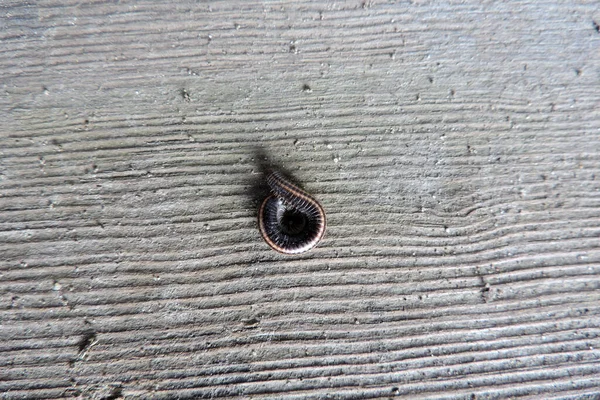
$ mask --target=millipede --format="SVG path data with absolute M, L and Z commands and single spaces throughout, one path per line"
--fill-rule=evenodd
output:
M 317 245 L 324 235 L 326 226 L 326 219 L 324 210 L 318 201 L 305 191 L 292 183 L 278 171 L 270 171 L 266 179 L 272 193 L 262 202 L 258 216 L 258 223 L 261 234 L 267 244 L 276 251 L 285 254 L 299 254 L 308 251 Z

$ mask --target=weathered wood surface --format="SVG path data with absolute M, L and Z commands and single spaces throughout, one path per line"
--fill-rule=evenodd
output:
M 598 398 L 600 391 L 600 17 L 598 2 L 516 1 L 499 4 L 366 1 L 335 2 L 73 2 L 56 0 L 37 4 L 7 0 L 0 4 L 0 122 L 0 398 L 285 398 L 362 398 L 402 396 L 406 398 Z M 296 257 L 279 256 L 261 240 L 255 223 L 262 156 L 287 170 L 327 208 L 329 224 L 325 239 L 315 251 Z

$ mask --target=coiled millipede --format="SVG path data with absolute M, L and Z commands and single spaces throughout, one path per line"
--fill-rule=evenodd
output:
M 278 252 L 286 254 L 297 254 L 305 252 L 316 246 L 323 237 L 326 226 L 325 212 L 317 200 L 305 191 L 293 184 L 280 173 L 272 170 L 267 177 L 267 181 L 272 193 L 263 202 L 259 210 L 258 219 L 259 228 L 262 236 L 268 245 Z

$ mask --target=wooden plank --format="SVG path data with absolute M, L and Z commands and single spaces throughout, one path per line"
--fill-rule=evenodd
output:
M 356 1 L 328 3 L 316 1 L 228 2 L 50 2 L 36 5 L 11 0 L 2 5 L 0 139 L 0 398 L 168 399 L 173 398 L 465 398 L 595 398 L 600 395 L 600 106 L 600 16 L 596 2 L 514 1 L 501 3 Z M 267 163 L 286 170 L 324 205 L 329 224 L 324 241 L 312 252 L 293 257 L 276 254 L 261 240 L 256 223 L 257 207 L 266 193 L 260 167 Z

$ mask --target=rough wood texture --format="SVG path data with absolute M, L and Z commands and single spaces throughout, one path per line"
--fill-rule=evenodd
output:
M 600 15 L 597 1 L 427 2 L 418 1 L 282 2 L 155 2 L 51 1 L 38 4 L 9 0 L 0 4 L 0 65 L 2 89 L 0 100 L 0 398 L 170 399 L 175 398 L 387 398 L 598 398 L 600 393 Z M 256 223 L 263 157 L 286 170 L 325 206 L 330 226 L 319 248 L 298 257 L 279 256 L 260 239 Z

